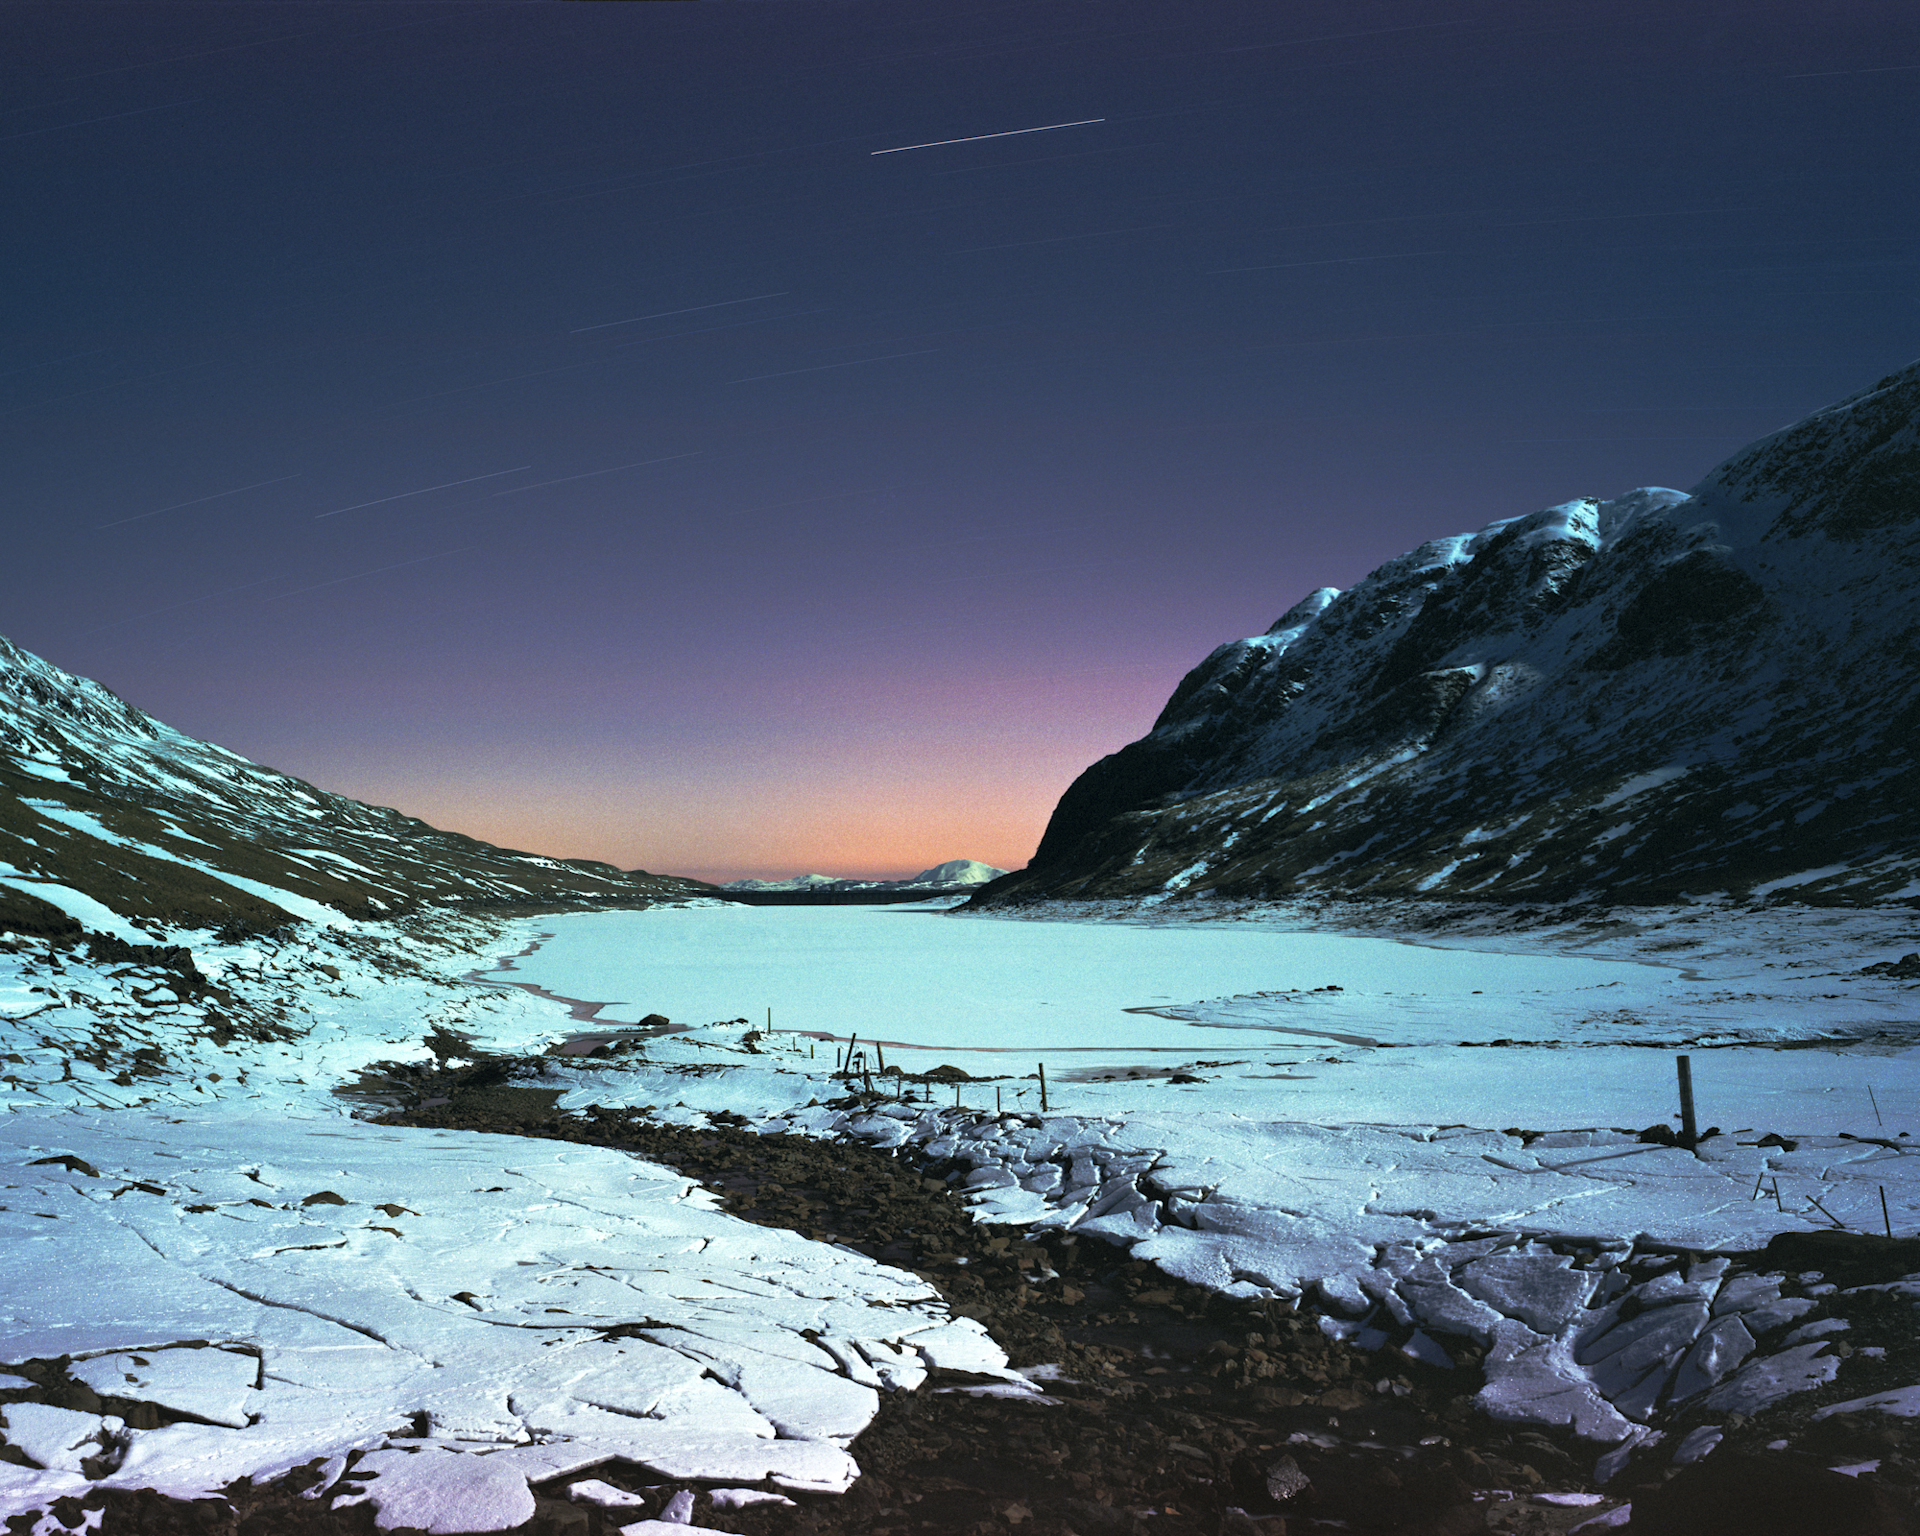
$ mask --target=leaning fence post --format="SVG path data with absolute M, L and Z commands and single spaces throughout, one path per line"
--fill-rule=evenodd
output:
M 1676 1057 L 1682 1124 L 1681 1145 L 1692 1151 L 1695 1147 L 1698 1139 L 1689 1055 L 1681 1054 Z
M 1043 1113 L 1049 1111 L 1044 1063 L 1040 1063 L 1038 1069 L 1041 1108 Z

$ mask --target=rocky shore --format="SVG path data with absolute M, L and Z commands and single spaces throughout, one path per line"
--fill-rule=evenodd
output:
M 1045 1400 L 1009 1398 L 989 1383 L 953 1376 L 917 1393 L 892 1395 L 853 1449 L 864 1474 L 849 1494 L 741 1509 L 617 1470 L 601 1472 L 643 1502 L 607 1509 L 589 1504 L 544 1509 L 527 1531 L 606 1536 L 644 1515 L 659 1518 L 683 1491 L 696 1522 L 755 1536 L 840 1532 L 898 1536 L 1288 1535 L 1314 1530 L 1468 1536 L 1587 1528 L 1763 1536 L 1912 1531 L 1920 1507 L 1920 1421 L 1866 1412 L 1816 1419 L 1822 1394 L 1805 1394 L 1745 1421 L 1733 1414 L 1714 1457 L 1677 1466 L 1671 1447 L 1626 1459 L 1607 1485 L 1595 1484 L 1595 1447 L 1569 1434 L 1500 1424 L 1477 1411 L 1471 1398 L 1484 1381 L 1472 1346 L 1455 1349 L 1451 1370 L 1329 1338 L 1319 1314 L 1299 1304 L 1235 1299 L 1172 1278 L 1100 1240 L 974 1220 L 956 1191 L 965 1168 L 927 1160 L 910 1149 L 755 1132 L 723 1115 L 705 1129 L 655 1124 L 643 1110 L 557 1115 L 481 1063 L 416 1086 L 419 1103 L 389 1122 L 593 1142 L 632 1152 L 697 1178 L 744 1219 L 847 1245 L 934 1284 L 956 1314 L 980 1320 L 1011 1358 L 1045 1385 Z M 1819 1263 L 1851 1286 L 1895 1279 L 1920 1263 L 1913 1244 L 1862 1240 L 1834 1246 L 1801 1235 L 1754 1267 Z M 1851 1348 L 1885 1349 L 1910 1376 L 1920 1362 L 1911 1302 L 1889 1294 L 1877 1308 L 1850 1301 Z M 1875 1465 L 1853 1477 L 1829 1470 L 1839 1458 Z

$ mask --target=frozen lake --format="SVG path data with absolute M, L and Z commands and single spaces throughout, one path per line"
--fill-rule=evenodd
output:
M 1342 1123 L 1640 1127 L 1669 1119 L 1676 1107 L 1674 1053 L 1693 1052 L 1702 1125 L 1868 1134 L 1920 1126 L 1912 993 L 1875 985 L 1837 986 L 1829 962 L 1783 959 L 1739 943 L 1682 965 L 1549 952 L 1500 953 L 1304 931 L 1263 923 L 1144 924 L 953 917 L 936 908 L 898 907 L 711 907 L 562 915 L 525 924 L 539 946 L 507 975 L 566 997 L 601 1003 L 595 1022 L 634 1023 L 654 1012 L 691 1026 L 743 1018 L 762 1028 L 772 1010 L 772 1057 L 804 1072 L 832 1065 L 821 1041 L 881 1043 L 888 1063 L 914 1073 L 950 1063 L 977 1077 L 1001 1078 L 1006 1107 L 1037 1108 L 1036 1066 L 1046 1063 L 1054 1107 L 1085 1113 L 1227 1112 L 1262 1119 Z M 749 1114 L 773 1086 L 745 1080 L 702 1090 Z M 1875 1036 L 1848 1049 L 1779 1050 L 1825 1035 Z M 1168 1084 L 1174 1071 L 1199 1081 Z
M 520 978 L 570 998 L 609 1001 L 597 1018 L 632 1023 L 652 1012 L 689 1024 L 743 1016 L 762 1024 L 770 1007 L 775 1028 L 949 1051 L 1218 1051 L 1274 1042 L 1425 1043 L 1528 1018 L 1531 1000 L 1593 995 L 1599 1008 L 1612 988 L 1646 982 L 1646 968 L 1619 961 L 1435 949 L 1387 940 L 1252 927 L 1143 926 L 957 917 L 931 906 L 741 907 L 577 914 L 535 925 L 553 936 L 519 966 Z M 1144 1013 L 1212 998 L 1290 993 L 1263 1013 L 1188 1022 Z

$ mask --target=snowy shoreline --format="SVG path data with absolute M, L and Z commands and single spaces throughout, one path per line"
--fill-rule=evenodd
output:
M 498 930 L 460 918 L 438 920 L 439 938 L 309 928 L 193 951 L 199 974 L 218 978 L 227 1010 L 244 1005 L 253 1038 L 211 1038 L 205 999 L 156 990 L 163 972 L 23 943 L 3 948 L 8 1113 L 0 1118 L 0 1230 L 10 1259 L 0 1301 L 0 1419 L 14 1459 L 0 1461 L 0 1519 L 100 1489 L 152 1488 L 179 1500 L 208 1497 L 238 1477 L 263 1484 L 308 1467 L 336 1509 L 371 1501 L 382 1524 L 438 1531 L 507 1529 L 533 1513 L 529 1484 L 617 1459 L 762 1490 L 843 1490 L 859 1473 L 847 1450 L 885 1390 L 909 1389 L 936 1367 L 988 1374 L 1028 1390 L 975 1321 L 952 1318 L 924 1282 L 855 1254 L 728 1218 L 692 1180 L 613 1152 L 480 1134 L 402 1131 L 359 1120 L 343 1091 L 376 1058 L 426 1059 L 445 1031 L 484 1034 L 492 1048 L 537 1049 L 554 1035 L 552 1004 L 452 981 L 448 972 Z
M 1196 1057 L 1190 1086 L 1123 1076 L 1146 1035 L 1110 1049 L 1121 1075 L 1060 1085 L 1071 1104 L 1039 1114 L 1033 1083 L 1009 1078 L 1015 1109 L 953 1108 L 844 1099 L 807 1032 L 690 1022 L 668 1034 L 634 1028 L 651 1006 L 624 986 L 563 987 L 523 921 L 442 920 L 410 937 L 366 924 L 193 949 L 227 999 L 219 1044 L 208 1030 L 209 1004 L 150 968 L 18 945 L 3 951 L 10 1055 L 0 1220 L 19 1265 L 0 1296 L 2 1359 L 79 1368 L 145 1351 L 125 1390 L 51 1403 L 44 1384 L 0 1389 L 8 1439 L 39 1467 L 0 1463 L 0 1505 L 10 1514 L 94 1487 L 159 1487 L 181 1498 L 314 1463 L 342 1482 L 330 1497 L 377 1504 L 382 1522 L 439 1530 L 503 1528 L 526 1516 L 528 1482 L 622 1457 L 680 1476 L 800 1490 L 844 1486 L 858 1473 L 846 1451 L 883 1391 L 954 1365 L 1024 1386 L 979 1327 L 950 1317 L 928 1286 L 858 1255 L 724 1217 L 690 1181 L 610 1152 L 459 1131 L 403 1132 L 351 1118 L 336 1090 L 382 1060 L 395 1083 L 462 1048 L 523 1062 L 510 1081 L 561 1111 L 620 1104 L 693 1127 L 724 1113 L 765 1129 L 915 1147 L 955 1164 L 978 1219 L 1101 1236 L 1174 1275 L 1231 1295 L 1304 1295 L 1348 1343 L 1435 1361 L 1455 1338 L 1488 1350 L 1483 1408 L 1510 1422 L 1564 1426 L 1603 1449 L 1650 1446 L 1672 1398 L 1743 1415 L 1786 1391 L 1863 1379 L 1824 1336 L 1793 1338 L 1815 1282 L 1675 1257 L 1830 1225 L 1798 1202 L 1763 1214 L 1762 1179 L 1813 1179 L 1851 1215 L 1853 1185 L 1886 1184 L 1899 1230 L 1914 1226 L 1920 1167 L 1893 1136 L 1863 1141 L 1854 1132 L 1714 1138 L 1697 1158 L 1608 1130 L 1516 1134 L 1358 1116 L 1288 1119 L 1282 1094 L 1319 1093 L 1363 1068 L 1376 1095 L 1393 1089 L 1394 1063 L 1487 1054 L 1416 1042 L 1427 1002 L 1329 992 L 1173 1003 L 1125 1027 L 1250 1037 L 1232 1007 L 1265 1009 L 1244 1075 Z M 690 907 L 538 918 L 563 936 L 611 924 L 629 954 L 636 924 L 660 952 L 678 935 L 702 954 L 741 910 Z M 1341 1016 L 1372 1007 L 1377 1049 L 1321 1051 L 1312 1073 L 1264 1074 L 1302 1006 Z M 1911 1045 L 1764 1052 L 1770 1070 L 1873 1062 L 1889 1115 L 1913 1113 Z M 1906 914 L 1869 913 L 1786 955 L 1808 963 L 1881 957 Z M 1034 926 L 900 916 L 888 944 L 1011 940 Z M 593 1006 L 592 1028 L 619 1037 L 592 1058 L 543 1055 L 583 1021 L 561 1018 L 571 989 L 623 999 Z M 1854 987 L 1845 1008 L 1901 1011 L 1913 992 L 1879 982 Z M 952 1048 L 902 1039 L 888 1065 L 922 1075 Z M 456 981 L 476 957 L 517 963 L 513 988 Z M 82 1265 L 121 1303 L 104 1319 L 67 1282 Z M 608 1374 L 659 1380 L 645 1408 L 609 1397 Z M 137 1389 L 166 1419 L 143 1427 L 112 1407 Z M 1739 935 L 1688 952 L 1696 972 L 1740 949 Z M 1591 1061 L 1660 1056 L 1637 1047 L 1592 1044 Z M 1087 928 L 1055 917 L 1048 953 Z M 1720 1007 L 1702 985 L 1674 1017 Z
M 1920 1204 L 1920 1166 L 1896 1137 L 1842 1130 L 1786 1136 L 1769 1127 L 1707 1137 L 1695 1152 L 1649 1143 L 1631 1130 L 1504 1131 L 1398 1123 L 1259 1122 L 1244 1082 L 1192 1088 L 1194 1111 L 1036 1112 L 1030 1089 L 1019 1114 L 905 1104 L 778 1106 L 800 1090 L 779 1077 L 816 1078 L 790 1059 L 771 1069 L 677 1079 L 644 1062 L 549 1067 L 539 1081 L 566 1090 L 559 1107 L 647 1103 L 662 1122 L 694 1124 L 719 1111 L 768 1129 L 857 1138 L 965 1163 L 970 1200 L 982 1220 L 1101 1235 L 1177 1278 L 1235 1295 L 1311 1295 L 1351 1339 L 1445 1358 L 1435 1335 L 1462 1336 L 1494 1349 L 1481 1407 L 1507 1421 L 1567 1426 L 1598 1444 L 1640 1443 L 1658 1406 L 1673 1402 L 1741 1414 L 1834 1379 L 1840 1360 L 1818 1341 L 1781 1342 L 1812 1303 L 1759 1286 L 1719 1293 L 1729 1253 L 1752 1254 L 1776 1232 L 1832 1229 L 1831 1209 L 1878 1214 L 1874 1198 L 1883 1186 L 1903 1232 Z M 1907 913 L 1863 913 L 1850 926 L 1822 913 L 1811 948 L 1827 963 L 1865 941 L 1896 944 Z M 1913 1058 L 1908 1038 L 1868 1046 L 1892 1113 L 1911 1114 Z M 1711 948 L 1697 932 L 1704 914 L 1684 911 L 1665 931 L 1689 934 L 1691 979 L 1707 981 L 1727 954 L 1750 955 L 1742 934 Z M 780 1054 L 754 1031 L 715 1025 L 684 1046 L 690 1062 L 748 1048 Z M 1811 1066 L 1812 1055 L 1776 1051 L 1803 1042 L 1776 1032 L 1753 1069 L 1769 1077 Z M 1610 937 L 1579 936 L 1600 959 L 1662 963 L 1619 951 L 1645 938 L 1615 919 Z M 957 1051 L 904 1041 L 888 1047 L 909 1074 Z M 1808 1092 L 1827 1095 L 1841 1042 L 1826 1042 Z M 1632 1321 L 1657 1302 L 1683 1298 L 1689 1306 L 1660 1314 L 1662 1331 Z M 1748 920 L 1785 930 L 1796 914 L 1775 911 Z M 1164 919 L 1150 909 L 1125 918 L 1151 927 Z M 1540 1178 L 1575 1192 L 1538 1195 Z

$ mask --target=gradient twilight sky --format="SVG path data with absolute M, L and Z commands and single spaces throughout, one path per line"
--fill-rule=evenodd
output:
M 1218 642 L 1258 632 L 1313 586 L 1345 586 L 1416 543 L 1581 495 L 1693 482 L 1736 447 L 1920 355 L 1920 12 L 1907 0 L 1178 0 L 721 0 L 705 4 L 13 2 L 0 7 L 0 254 L 7 324 L 0 348 L 0 632 L 191 733 L 334 790 L 517 847 L 715 879 L 810 872 L 894 877 L 954 856 L 1023 865 L 1060 791 L 1084 765 L 1143 733 L 1180 676 Z

